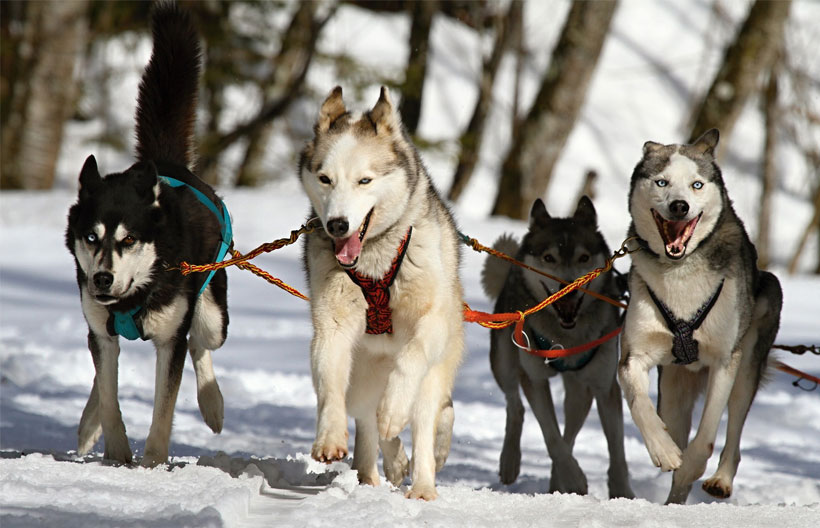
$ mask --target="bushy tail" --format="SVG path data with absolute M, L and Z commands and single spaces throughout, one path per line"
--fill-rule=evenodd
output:
M 173 3 L 161 2 L 156 7 L 153 14 L 153 52 L 140 83 L 136 118 L 137 158 L 142 161 L 149 160 L 170 162 L 188 167 L 191 161 L 200 68 L 200 47 L 198 34 L 189 14 Z
M 498 298 L 502 290 L 508 274 L 511 264 L 506 261 L 490 255 L 486 259 L 482 271 L 481 282 L 484 290 L 488 297 L 493 300 Z M 495 241 L 492 248 L 498 251 L 513 256 L 518 252 L 519 247 L 519 243 L 512 235 L 504 234 Z

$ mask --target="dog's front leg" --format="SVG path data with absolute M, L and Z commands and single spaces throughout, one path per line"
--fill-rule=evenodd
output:
M 184 333 L 180 333 L 176 338 L 163 342 L 155 341 L 157 357 L 155 379 L 154 407 L 152 421 L 145 447 L 145 452 L 141 463 L 142 467 L 154 467 L 167 461 L 175 405 L 180 385 L 187 349 L 187 340 Z
M 696 435 L 683 454 L 681 466 L 674 473 L 672 486 L 666 503 L 685 503 L 693 482 L 702 476 L 705 471 L 708 459 L 712 454 L 714 447 L 714 443 L 722 414 L 727 405 L 734 382 L 741 354 L 737 349 L 728 363 L 710 366 L 708 384 L 701 420 Z
M 130 464 L 132 460 L 132 453 L 128 443 L 126 432 L 118 402 L 118 358 L 120 351 L 118 337 L 97 334 L 93 331 L 89 331 L 88 342 L 96 373 L 94 383 L 95 387 L 92 391 L 82 417 L 78 432 L 78 451 L 81 455 L 92 448 L 98 428 L 101 423 L 105 446 L 104 458 L 126 464 Z
M 619 377 L 633 420 L 643 436 L 644 441 L 653 463 L 663 471 L 675 470 L 681 466 L 681 451 L 667 431 L 665 425 L 658 415 L 648 393 L 649 385 L 649 369 L 656 365 L 649 356 L 644 354 L 630 353 L 630 346 L 625 338 L 622 342 L 622 360 L 619 366 Z
M 317 397 L 317 431 L 311 454 L 315 460 L 327 463 L 345 458 L 348 453 L 348 438 L 347 417 L 345 400 L 352 364 L 352 342 L 351 337 L 338 329 L 329 328 L 318 326 L 311 344 L 311 367 L 314 387 Z

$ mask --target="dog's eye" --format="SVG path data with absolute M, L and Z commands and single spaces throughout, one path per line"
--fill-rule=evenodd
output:
M 655 182 L 658 187 L 666 187 L 668 183 L 666 180 L 662 179 L 659 179 L 655 181 Z
M 136 243 L 136 239 L 132 236 L 128 234 L 121 242 L 122 246 L 128 247 L 132 246 Z
M 372 179 L 370 178 L 361 178 L 358 183 L 361 185 L 365 185 L 371 183 Z
M 95 244 L 98 242 L 98 238 L 96 234 L 92 232 L 85 235 L 85 241 L 90 244 Z
M 590 260 L 590 256 L 587 254 L 582 254 L 578 259 L 579 263 L 585 263 L 589 261 Z
M 697 190 L 698 190 L 702 189 L 704 185 L 703 182 L 699 181 L 695 181 L 692 185 L 693 188 Z
M 326 184 L 326 185 L 331 183 L 331 181 L 329 177 L 327 175 L 321 174 L 318 179 L 322 184 Z
M 543 257 L 544 262 L 549 263 L 555 263 L 556 261 L 554 257 L 550 253 L 546 254 Z

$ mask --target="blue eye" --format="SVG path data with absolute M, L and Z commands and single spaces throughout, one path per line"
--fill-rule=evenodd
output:
M 373 180 L 370 178 L 361 178 L 358 183 L 361 185 L 365 185 L 370 183 Z
M 699 181 L 695 181 L 692 185 L 693 188 L 697 190 L 702 189 L 704 185 L 703 182 Z
M 658 187 L 666 187 L 668 183 L 666 180 L 662 179 L 659 179 L 655 181 L 655 182 Z
M 93 244 L 97 242 L 98 238 L 96 234 L 92 232 L 85 235 L 85 239 L 87 243 Z

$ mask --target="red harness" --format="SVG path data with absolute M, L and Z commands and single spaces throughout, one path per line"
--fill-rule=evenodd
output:
M 412 225 L 398 247 L 397 254 L 386 274 L 379 280 L 365 276 L 352 269 L 345 270 L 352 281 L 360 287 L 367 303 L 366 320 L 366 333 L 377 335 L 387 333 L 391 335 L 393 331 L 392 322 L 392 310 L 389 305 L 390 295 L 389 288 L 395 279 L 409 244 L 412 231 Z

